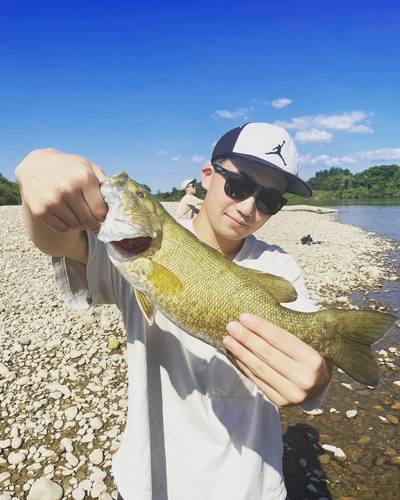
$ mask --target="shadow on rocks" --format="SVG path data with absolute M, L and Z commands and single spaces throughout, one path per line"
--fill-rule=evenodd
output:
M 318 457 L 324 453 L 318 444 L 319 439 L 319 435 L 316 429 L 309 425 L 305 424 L 290 424 L 283 436 L 284 447 L 283 462 L 283 470 L 285 482 L 288 494 L 288 500 L 323 499 L 333 500 L 327 487 L 326 476 L 320 465 Z

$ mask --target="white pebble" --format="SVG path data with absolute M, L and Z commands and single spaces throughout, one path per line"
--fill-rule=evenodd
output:
M 25 376 L 23 377 L 22 377 L 15 382 L 18 385 L 25 385 L 30 383 L 31 382 L 31 378 L 29 376 Z
M 103 424 L 102 420 L 98 417 L 94 417 L 96 418 L 91 419 L 89 423 L 90 423 L 90 427 L 96 430 L 98 430 L 102 429 L 103 425 Z
M 16 426 L 12 427 L 12 428 L 10 433 L 12 438 L 15 438 L 20 436 L 20 431 L 18 427 Z
M 90 479 L 86 479 L 82 481 L 81 481 L 79 485 L 79 489 L 80 488 L 88 492 L 91 489 L 92 485 L 92 481 Z
M 77 466 L 79 462 L 78 458 L 74 456 L 71 452 L 67 452 L 66 455 L 66 459 L 68 462 L 72 467 L 76 467 Z
M 11 476 L 12 475 L 8 472 L 3 472 L 1 473 L 0 474 L 0 485 L 7 481 Z
M 18 437 L 14 437 L 11 442 L 11 447 L 14 449 L 18 449 L 22 446 L 23 442 L 22 438 Z
M 358 413 L 357 410 L 348 410 L 347 412 L 346 410 L 346 415 L 348 419 L 354 418 L 357 414 Z
M 338 448 L 336 446 L 325 444 L 323 444 L 322 447 L 324 450 L 330 452 L 334 454 Z
M 0 449 L 6 449 L 10 447 L 11 445 L 11 439 L 6 439 L 1 441 L 0 442 Z
M 8 462 L 12 465 L 17 465 L 25 461 L 26 457 L 26 455 L 22 453 L 16 452 L 11 452 L 8 457 Z
M 84 500 L 86 496 L 86 491 L 79 487 L 72 492 L 72 496 L 74 500 Z
M 104 454 L 102 450 L 98 449 L 96 449 L 89 455 L 89 459 L 92 464 L 97 465 L 101 464 L 103 462 L 104 458 Z
M 99 498 L 101 494 L 107 490 L 107 486 L 105 485 L 103 481 L 99 480 L 100 481 L 95 481 L 91 490 L 91 494 L 92 498 Z
M 74 406 L 67 408 L 64 413 L 68 421 L 69 420 L 74 420 L 77 415 L 79 410 L 78 409 L 76 406 Z

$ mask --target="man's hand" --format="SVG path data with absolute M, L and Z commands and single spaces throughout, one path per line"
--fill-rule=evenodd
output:
M 99 167 L 80 156 L 62 153 L 53 149 L 35 150 L 27 156 L 16 169 L 15 173 L 21 190 L 24 212 L 24 222 L 28 233 L 34 244 L 45 253 L 54 256 L 65 256 L 83 262 L 87 262 L 87 239 L 85 230 L 89 230 L 95 234 L 99 231 L 101 222 L 105 219 L 108 208 L 100 193 L 99 180 L 106 178 L 105 173 Z
M 107 212 L 107 206 L 100 193 L 99 186 L 99 180 L 107 177 L 99 167 L 80 156 L 62 153 L 53 149 L 36 150 L 29 154 L 17 168 L 15 172 L 19 183 L 24 201 L 34 217 L 58 233 L 64 233 L 72 229 L 88 229 L 94 231 L 98 230 Z
M 301 404 L 319 397 L 329 382 L 332 375 L 333 365 L 316 351 L 312 348 L 290 333 L 264 319 L 248 313 L 240 315 L 240 322 L 232 322 L 227 325 L 228 336 L 223 341 L 225 346 L 234 356 L 240 367 L 243 371 L 272 402 L 279 406 L 292 406 Z

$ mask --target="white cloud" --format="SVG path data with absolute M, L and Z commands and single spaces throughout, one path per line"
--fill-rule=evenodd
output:
M 341 158 L 341 162 L 347 164 L 351 165 L 352 164 L 357 164 L 357 162 L 354 158 L 347 156 Z
M 314 167 L 318 165 L 323 165 L 327 167 L 338 166 L 345 166 L 349 164 L 356 164 L 357 162 L 356 160 L 350 157 L 346 156 L 341 158 L 337 157 L 332 158 L 327 155 L 321 155 L 315 158 L 309 158 L 305 157 L 299 159 L 299 164 L 302 166 Z
M 350 113 L 345 112 L 341 115 L 326 116 L 321 114 L 316 116 L 311 115 L 294 118 L 290 122 L 284 121 L 276 121 L 275 125 L 281 126 L 288 129 L 302 130 L 312 128 L 335 131 L 347 131 L 353 133 L 374 133 L 371 128 L 358 123 L 366 118 L 375 114 L 361 111 L 354 111 Z
M 276 125 L 282 127 L 286 129 L 295 129 L 297 130 L 302 129 L 306 129 L 311 127 L 313 123 L 313 118 L 315 117 L 309 116 L 302 116 L 304 117 L 294 118 L 290 121 L 292 122 L 281 121 L 277 121 L 273 123 Z
M 284 98 L 280 98 L 271 102 L 271 106 L 276 107 L 274 108 L 280 109 L 292 103 L 292 100 L 290 99 Z
M 203 156 L 198 155 L 194 155 L 192 158 L 192 161 L 196 163 L 203 163 L 205 159 L 205 157 Z
M 319 164 L 324 163 L 330 159 L 331 158 L 327 155 L 320 155 L 320 156 L 313 158 L 307 158 L 309 157 L 301 158 L 299 160 L 299 164 L 303 166 L 308 166 L 313 167 Z
M 179 155 L 175 157 L 170 158 L 174 161 L 179 161 L 182 157 Z
M 333 130 L 341 130 L 356 131 L 357 126 L 356 128 L 355 124 L 361 121 L 365 118 L 374 114 L 372 113 L 366 113 L 362 111 L 354 111 L 350 113 L 345 112 L 341 115 L 335 115 L 329 116 L 319 115 L 313 118 L 314 123 L 318 126 L 322 128 Z
M 296 133 L 294 140 L 301 143 L 308 143 L 312 142 L 316 143 L 321 142 L 331 142 L 334 136 L 334 135 L 328 132 L 322 130 L 314 129 L 309 129 L 311 130 L 300 131 Z
M 163 155 L 167 154 L 167 153 L 161 150 L 159 152 L 158 150 L 156 154 L 159 155 Z
M 383 148 L 383 149 L 358 152 L 355 156 L 360 159 L 379 160 L 396 160 L 400 159 L 400 148 Z
M 232 119 L 238 117 L 238 116 L 242 116 L 247 119 L 246 115 L 247 113 L 247 108 L 238 108 L 233 111 L 232 112 L 227 110 L 217 110 L 216 112 L 219 117 L 224 118 Z
M 359 125 L 348 128 L 350 129 L 347 130 L 352 133 L 364 133 L 369 134 L 374 133 L 373 129 L 364 125 Z

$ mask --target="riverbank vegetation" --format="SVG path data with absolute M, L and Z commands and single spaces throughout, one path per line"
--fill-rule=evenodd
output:
M 356 174 L 352 174 L 348 169 L 344 169 L 337 167 L 332 167 L 328 170 L 321 171 L 307 181 L 313 190 L 314 194 L 313 198 L 322 200 L 335 199 L 352 199 L 383 198 L 400 197 L 400 166 L 394 165 L 387 165 L 375 166 Z
M 9 205 L 21 205 L 21 198 L 19 188 L 17 182 L 10 181 L 0 173 L 0 206 Z
M 313 200 L 327 201 L 337 199 L 356 199 L 400 197 L 400 166 L 396 165 L 383 165 L 371 167 L 359 173 L 353 174 L 347 169 L 343 169 L 339 167 L 332 167 L 329 169 L 317 172 L 314 177 L 310 178 L 307 182 L 313 190 Z M 160 201 L 180 201 L 185 192 L 174 187 L 171 192 L 158 192 L 153 195 Z M 289 204 L 299 204 L 304 203 L 304 198 L 293 195 L 284 194 L 289 199 Z M 206 192 L 199 182 L 197 185 L 197 197 L 204 199 Z
M 313 200 L 326 201 L 338 199 L 354 199 L 389 198 L 400 197 L 400 166 L 394 164 L 375 166 L 353 175 L 348 169 L 336 167 L 317 172 L 314 177 L 310 178 L 307 182 L 313 190 Z M 16 205 L 22 203 L 17 182 L 8 181 L 0 172 L 0 205 Z M 152 193 L 161 202 L 179 202 L 184 195 L 184 191 L 174 187 L 172 191 Z M 304 198 L 286 194 L 290 204 L 299 204 L 304 203 Z M 204 199 L 206 192 L 201 183 L 197 181 L 197 197 Z M 151 188 L 145 184 L 146 189 L 151 192 Z

